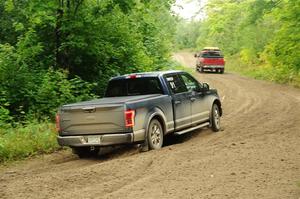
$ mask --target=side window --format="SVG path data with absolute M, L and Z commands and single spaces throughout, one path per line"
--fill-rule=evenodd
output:
M 199 83 L 194 79 L 190 76 L 186 74 L 181 74 L 181 76 L 187 89 L 189 90 L 187 91 L 192 91 L 199 90 Z
M 177 74 L 173 75 L 167 75 L 165 78 L 167 82 L 169 87 L 174 94 L 179 93 L 185 92 L 188 91 L 185 85 Z

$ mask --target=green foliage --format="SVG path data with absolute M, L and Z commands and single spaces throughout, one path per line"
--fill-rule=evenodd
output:
M 82 81 L 79 77 L 68 80 L 66 72 L 59 71 L 41 69 L 38 70 L 38 64 L 35 55 L 39 53 L 39 47 L 33 46 L 34 47 L 28 46 L 26 40 L 20 39 L 17 50 L 8 44 L 0 46 L 0 62 L 1 63 L 0 79 L 1 98 L 3 102 L 0 105 L 4 111 L 3 110 L 1 115 L 6 115 L 10 113 L 15 119 L 15 121 L 23 121 L 26 119 L 44 119 L 48 117 L 53 118 L 58 106 L 63 104 L 91 98 L 95 96 L 91 92 L 93 88 L 93 85 Z M 1 118 L 7 118 L 6 121 L 11 121 L 11 117 L 6 116 L 1 116 Z
M 21 159 L 30 156 L 42 153 L 49 153 L 54 151 L 58 149 L 59 147 L 56 141 L 56 137 L 55 128 L 53 124 L 46 123 L 38 124 L 36 123 L 26 124 L 26 127 L 20 126 L 16 128 L 12 128 L 0 129 L 0 162 L 3 162 L 12 160 Z
M 246 48 L 244 49 L 242 49 L 239 54 L 240 54 L 240 57 L 241 61 L 247 64 L 255 63 L 256 60 L 257 62 L 257 56 L 255 50 L 251 48 L 252 49 Z
M 47 118 L 53 118 L 56 108 L 63 104 L 92 98 L 103 93 L 109 78 L 116 75 L 134 72 L 156 70 L 163 68 L 168 62 L 172 48 L 172 43 L 175 21 L 170 12 L 170 7 L 173 2 L 161 0 L 147 1 L 132 0 L 128 1 L 110 0 L 99 1 L 91 0 L 80 1 L 62 0 L 58 1 L 54 0 L 45 2 L 40 0 L 26 1 L 10 1 L 0 0 L 0 79 L 1 99 L 8 105 L 0 104 L 3 121 L 24 121 L 34 119 L 43 120 Z
M 161 69 L 170 64 L 169 59 L 171 55 L 173 36 L 175 29 L 175 20 L 172 16 L 170 10 L 173 0 L 155 0 L 151 1 L 131 0 L 103 0 L 99 1 L 93 0 L 52 0 L 48 1 L 36 0 L 29 1 L 13 0 L 0 0 L 0 162 L 9 159 L 15 159 L 41 152 L 48 152 L 57 148 L 54 133 L 49 128 L 50 124 L 31 124 L 32 121 L 47 122 L 53 120 L 58 107 L 64 104 L 94 98 L 103 95 L 108 80 L 113 76 L 126 73 L 155 70 Z
M 49 69 L 47 73 L 42 76 L 41 81 L 35 88 L 31 101 L 31 105 L 28 115 L 31 119 L 46 119 L 43 117 L 47 116 L 53 119 L 58 107 L 64 104 L 79 101 L 86 100 L 97 97 L 91 93 L 92 88 L 93 90 L 94 85 L 83 81 L 79 77 L 72 79 L 68 80 L 65 72 L 60 71 L 56 71 Z
M 177 29 L 175 35 L 175 40 L 176 48 L 180 49 L 195 48 L 196 48 L 196 42 L 198 37 L 199 37 L 201 25 L 198 21 L 191 21 L 179 20 L 178 24 L 177 25 Z
M 206 18 L 198 22 L 199 29 L 197 43 L 198 50 L 206 46 L 217 46 L 221 48 L 226 57 L 238 59 L 241 68 L 234 71 L 245 71 L 255 77 L 267 79 L 282 83 L 287 83 L 299 85 L 300 57 L 299 48 L 300 50 L 300 31 L 299 27 L 300 15 L 300 0 L 284 0 L 280 1 L 264 0 L 245 0 L 241 1 L 223 0 L 208 0 L 205 10 L 207 15 Z M 186 28 L 187 34 L 196 31 Z M 181 44 L 186 39 L 183 38 L 176 43 Z M 237 66 L 229 66 L 229 68 L 237 69 Z
M 8 109 L 2 106 L 0 106 L 0 128 L 6 128 L 10 126 L 11 125 L 9 125 L 12 119 L 12 118 L 9 113 L 10 113 Z
M 291 69 L 300 72 L 300 28 L 299 30 L 300 23 L 300 0 L 293 1 L 282 1 L 270 15 L 279 21 L 279 27 L 274 37 L 271 41 L 266 47 L 264 54 L 264 58 L 273 66 L 281 66 L 284 68 Z
M 298 72 L 286 66 L 271 66 L 267 64 L 255 63 L 246 63 L 240 59 L 239 58 L 239 54 L 228 57 L 227 56 L 226 62 L 227 60 L 227 70 L 238 73 L 258 79 L 267 80 L 276 82 L 284 84 L 288 84 L 292 85 L 296 87 L 300 87 L 300 72 Z

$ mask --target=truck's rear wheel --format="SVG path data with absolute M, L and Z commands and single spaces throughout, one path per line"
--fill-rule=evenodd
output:
M 204 72 L 203 68 L 201 66 L 199 72 L 202 73 Z
M 215 102 L 212 107 L 211 114 L 210 118 L 211 116 L 210 122 L 211 120 L 211 127 L 214 132 L 218 132 L 220 129 L 220 111 L 218 106 Z
M 163 138 L 164 136 L 162 126 L 160 122 L 156 119 L 152 119 L 150 123 L 148 129 L 147 136 L 149 149 L 160 149 L 162 147 L 163 143 Z
M 72 147 L 72 151 L 74 155 L 75 154 L 80 158 L 86 158 L 97 155 L 100 149 L 98 148 L 93 148 L 93 149 L 90 147 Z

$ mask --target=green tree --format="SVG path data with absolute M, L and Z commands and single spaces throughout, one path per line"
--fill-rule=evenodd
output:
M 199 22 L 199 35 L 197 41 L 197 45 L 200 50 L 205 46 L 217 46 L 221 48 L 227 57 L 233 57 L 242 61 L 246 65 L 250 66 L 250 71 L 257 71 L 257 76 L 281 82 L 299 82 L 295 84 L 300 84 L 299 64 L 300 56 L 299 52 L 300 46 L 299 42 L 300 34 L 299 24 L 300 8 L 300 0 L 293 1 L 289 0 L 245 0 L 241 1 L 221 0 L 209 0 L 206 6 L 207 17 Z M 257 67 L 257 65 L 263 65 L 266 67 Z
M 34 118 L 53 117 L 56 108 L 62 104 L 85 99 L 102 94 L 110 77 L 115 75 L 141 71 L 159 70 L 168 64 L 172 49 L 173 34 L 176 22 L 170 11 L 173 0 L 166 1 L 162 0 L 130 0 L 126 1 L 116 0 L 52 0 L 48 1 L 34 0 L 30 1 L 14 0 L 0 0 L 0 81 L 1 96 L 0 105 L 2 115 L 11 115 L 16 120 L 24 120 L 29 117 Z
M 192 48 L 196 48 L 197 38 L 199 37 L 201 31 L 202 32 L 204 31 L 201 29 L 201 23 L 198 21 L 188 21 L 181 19 L 180 21 L 180 18 L 178 23 L 175 35 L 175 39 L 176 47 L 179 49 Z

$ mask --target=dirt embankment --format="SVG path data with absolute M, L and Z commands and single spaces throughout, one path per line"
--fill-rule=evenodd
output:
M 228 73 L 222 74 L 206 74 L 196 74 L 199 81 L 207 82 L 213 87 L 217 88 L 223 101 L 224 116 L 222 119 L 223 131 L 215 133 L 208 129 L 199 130 L 183 136 L 170 138 L 167 146 L 160 150 L 143 153 L 138 153 L 135 148 L 128 147 L 117 149 L 110 153 L 95 159 L 81 160 L 74 156 L 68 151 L 62 151 L 54 154 L 42 156 L 21 162 L 16 165 L 0 169 L 0 198 L 213 198 L 228 199 L 237 198 L 250 199 L 257 198 L 300 199 L 300 90 L 289 87 L 251 79 Z M 195 61 L 190 53 L 177 53 L 174 57 L 187 66 L 193 67 Z

